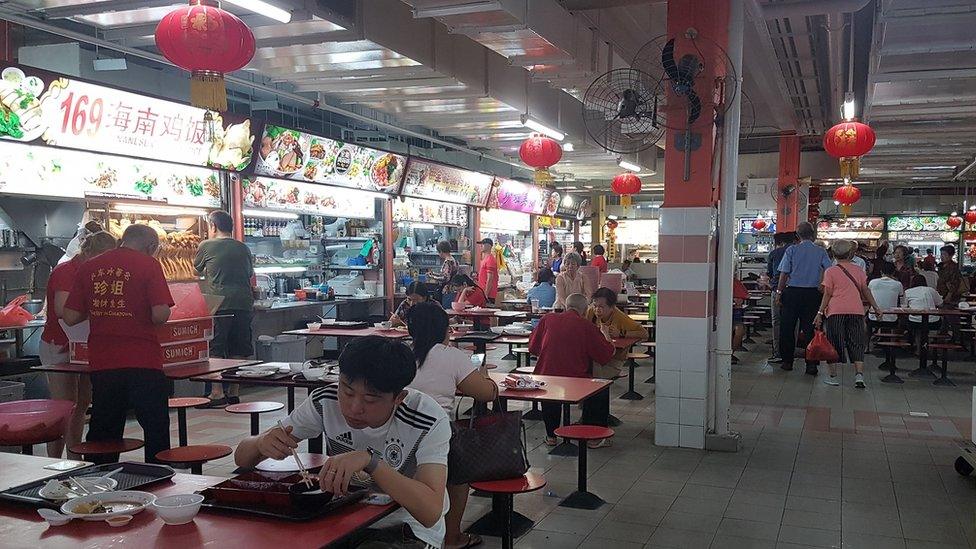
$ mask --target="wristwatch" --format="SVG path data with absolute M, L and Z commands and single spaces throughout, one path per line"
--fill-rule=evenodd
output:
M 382 460 L 382 457 L 380 453 L 372 448 L 368 448 L 367 451 L 370 456 L 370 460 L 368 464 L 364 467 L 364 471 L 368 474 L 372 475 Z

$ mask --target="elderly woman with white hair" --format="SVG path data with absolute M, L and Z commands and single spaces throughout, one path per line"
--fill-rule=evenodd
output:
M 573 294 L 581 294 L 587 299 L 591 298 L 595 290 L 587 278 L 580 273 L 580 268 L 583 262 L 582 258 L 577 252 L 570 252 L 563 257 L 560 274 L 556 277 L 556 299 L 553 307 L 561 310 L 566 309 L 566 301 L 567 297 Z
M 871 292 L 867 290 L 866 272 L 851 262 L 855 249 L 851 241 L 838 239 L 830 245 L 837 264 L 825 270 L 823 281 L 824 290 L 820 306 L 814 321 L 814 325 L 817 329 L 825 325 L 827 337 L 839 355 L 838 363 L 846 358 L 853 363 L 855 370 L 855 387 L 864 388 L 864 356 L 867 340 L 865 321 L 864 300 L 869 303 L 876 314 L 880 314 L 880 310 Z M 824 379 L 824 384 L 838 386 L 836 363 L 828 363 L 829 376 Z

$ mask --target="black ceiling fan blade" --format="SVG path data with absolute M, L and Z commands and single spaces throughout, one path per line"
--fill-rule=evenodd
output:
M 702 102 L 693 89 L 688 92 L 687 98 L 688 100 L 688 122 L 689 126 L 695 122 L 700 117 L 702 106 Z
M 674 57 L 674 39 L 670 39 L 662 49 L 661 58 L 662 67 L 670 80 L 678 80 L 681 76 L 679 73 Z

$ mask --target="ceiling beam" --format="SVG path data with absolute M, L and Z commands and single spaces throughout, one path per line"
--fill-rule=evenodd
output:
M 85 3 L 47 8 L 38 11 L 47 19 L 56 19 L 94 15 L 109 12 L 119 12 L 168 6 L 174 4 L 174 0 L 106 0 L 98 2 Z

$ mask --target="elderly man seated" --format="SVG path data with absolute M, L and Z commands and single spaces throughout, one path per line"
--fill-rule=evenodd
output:
M 604 364 L 610 361 L 614 353 L 614 346 L 597 326 L 584 318 L 588 305 L 588 299 L 580 294 L 572 294 L 565 299 L 565 312 L 544 315 L 530 337 L 529 352 L 539 357 L 535 369 L 535 374 L 588 378 L 593 377 L 593 363 Z M 608 391 L 604 391 L 583 402 L 581 423 L 594 425 L 607 426 L 610 404 Z M 555 429 L 560 426 L 561 403 L 542 402 L 542 412 L 546 429 L 546 445 L 556 446 Z

